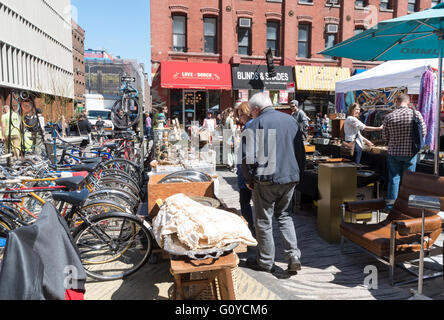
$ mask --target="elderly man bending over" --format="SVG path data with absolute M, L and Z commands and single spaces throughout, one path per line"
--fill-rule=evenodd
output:
M 284 253 L 288 263 L 288 272 L 293 273 L 301 269 L 300 256 L 300 250 L 298 249 L 295 228 L 291 217 L 287 211 L 293 195 L 295 187 L 299 182 L 305 163 L 305 150 L 302 137 L 302 132 L 294 118 L 273 108 L 272 103 L 268 95 L 263 93 L 253 95 L 249 102 L 254 120 L 245 132 L 242 147 L 242 170 L 247 185 L 253 192 L 254 216 L 255 227 L 258 244 L 258 253 L 256 259 L 247 259 L 247 266 L 259 271 L 274 272 L 275 247 L 272 230 L 272 220 L 274 216 L 277 220 L 284 247 Z

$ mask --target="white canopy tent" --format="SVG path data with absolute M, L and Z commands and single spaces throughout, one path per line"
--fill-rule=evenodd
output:
M 430 66 L 438 71 L 438 59 L 417 59 L 413 60 L 396 60 L 388 61 L 368 70 L 341 81 L 336 82 L 335 93 L 344 93 L 352 91 L 378 89 L 393 87 L 408 87 L 408 94 L 419 94 L 419 90 L 421 78 L 428 66 Z

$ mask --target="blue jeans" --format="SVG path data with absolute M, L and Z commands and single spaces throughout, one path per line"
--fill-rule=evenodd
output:
M 240 201 L 241 213 L 243 217 L 244 217 L 248 224 L 248 226 L 254 238 L 255 236 L 255 230 L 254 225 L 253 214 L 251 205 L 252 195 L 252 191 L 247 188 L 241 188 L 239 192 L 240 194 Z
M 387 200 L 396 200 L 398 195 L 400 181 L 404 172 L 408 170 L 409 171 L 415 172 L 416 170 L 417 159 L 417 155 L 412 157 L 404 156 L 392 156 L 388 155 L 387 159 L 388 171 L 389 178 L 388 179 L 388 185 Z
M 355 143 L 354 154 L 352 158 L 352 161 L 356 163 L 356 164 L 360 164 L 362 155 L 362 148 L 357 144 L 359 143 Z

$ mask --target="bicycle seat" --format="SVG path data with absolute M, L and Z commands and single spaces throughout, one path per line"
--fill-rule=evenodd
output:
M 53 200 L 57 201 L 61 201 L 72 205 L 78 207 L 83 205 L 87 199 L 89 195 L 89 191 L 86 189 L 84 189 L 79 191 L 65 192 L 56 192 L 52 193 L 52 196 Z
M 93 164 L 100 163 L 102 160 L 102 158 L 98 157 L 96 158 L 80 158 L 81 161 L 85 164 Z
M 76 177 L 63 178 L 57 179 L 54 183 L 58 186 L 65 186 L 68 190 L 72 191 L 76 190 L 82 185 L 84 181 L 84 177 L 80 176 L 74 176 Z
M 91 173 L 91 172 L 95 171 L 98 166 L 99 163 L 86 163 L 88 164 L 83 164 L 72 166 L 70 169 L 73 171 L 86 171 Z

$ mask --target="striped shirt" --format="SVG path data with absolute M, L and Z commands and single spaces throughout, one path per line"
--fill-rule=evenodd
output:
M 388 142 L 388 155 L 395 156 L 402 156 L 413 157 L 414 155 L 412 151 L 412 138 L 413 116 L 413 109 L 406 107 L 400 107 L 388 115 L 386 117 L 383 122 L 383 127 L 382 136 L 385 141 Z M 426 135 L 427 131 L 426 125 L 420 112 L 416 111 L 416 116 L 421 120 L 423 137 Z

